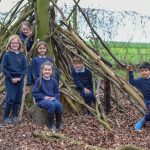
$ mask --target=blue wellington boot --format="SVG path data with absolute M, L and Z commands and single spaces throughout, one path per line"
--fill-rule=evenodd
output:
M 134 130 L 137 131 L 141 131 L 142 129 L 142 128 L 146 122 L 145 117 L 144 117 L 136 123 L 134 127 Z

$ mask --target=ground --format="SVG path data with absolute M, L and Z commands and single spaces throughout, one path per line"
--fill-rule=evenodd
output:
M 123 96 L 117 98 L 119 103 L 123 108 L 123 111 L 117 111 L 116 107 L 117 106 L 113 104 L 111 112 L 108 114 L 108 118 L 110 118 L 112 122 L 113 134 L 110 134 L 95 118 L 73 113 L 69 113 L 63 114 L 63 129 L 59 132 L 67 137 L 87 143 L 90 145 L 93 145 L 105 148 L 109 150 L 114 149 L 120 145 L 131 144 L 145 148 L 146 150 L 150 149 L 150 145 L 149 141 L 150 137 L 149 132 L 150 126 L 149 122 L 143 129 L 141 133 L 137 133 L 133 130 L 134 122 L 143 116 L 128 102 L 128 100 Z M 62 140 L 54 140 L 46 141 L 34 136 L 34 131 L 39 130 L 50 131 L 46 126 L 39 126 L 31 123 L 31 117 L 25 112 L 21 123 L 17 125 L 4 125 L 0 129 L 0 150 L 88 150 L 87 146 L 78 146 L 77 144 Z

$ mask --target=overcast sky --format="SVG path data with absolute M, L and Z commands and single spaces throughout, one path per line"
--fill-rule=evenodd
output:
M 127 11 L 135 11 L 140 13 L 144 15 L 150 16 L 150 0 L 80 0 L 80 6 L 85 7 L 89 7 L 93 8 L 104 9 L 116 11 L 126 10 Z M 0 5 L 0 11 L 8 11 L 18 0 L 1 0 Z M 59 3 L 66 3 L 70 5 L 74 4 L 73 3 L 73 0 L 58 0 Z M 23 0 L 25 1 L 27 0 Z
M 150 0 L 80 0 L 80 1 L 79 5 L 82 7 L 87 8 L 87 7 L 100 9 L 104 9 L 114 11 L 135 11 L 143 15 L 150 16 Z M 134 34 L 134 38 L 136 38 L 132 41 L 146 42 L 150 42 L 150 25 L 147 21 L 145 27 L 144 31 L 146 35 L 147 36 L 143 36 L 142 32 L 140 27 L 135 29 Z M 131 22 L 126 21 L 126 25 L 125 27 L 118 30 L 118 35 L 116 40 L 127 41 L 128 41 L 129 38 L 131 33 L 132 24 L 129 23 Z M 10 10 L 19 0 L 1 0 L 0 5 L 0 12 L 6 12 Z M 64 4 L 65 3 L 68 5 L 72 6 L 74 4 L 73 1 L 74 0 L 58 0 L 58 3 L 61 8 Z M 24 0 L 25 3 L 28 0 Z M 139 21 L 138 22 L 139 24 Z

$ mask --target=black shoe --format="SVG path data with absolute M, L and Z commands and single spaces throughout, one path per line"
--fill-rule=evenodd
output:
M 55 130 L 54 123 L 54 113 L 50 113 L 49 118 L 49 123 L 48 128 L 51 130 Z
M 61 112 L 57 113 L 59 112 L 56 112 L 56 127 L 57 131 L 62 129 L 62 113 Z
M 5 123 L 12 124 L 12 121 L 9 116 L 11 111 L 12 105 L 6 103 L 4 108 L 3 115 L 3 122 Z

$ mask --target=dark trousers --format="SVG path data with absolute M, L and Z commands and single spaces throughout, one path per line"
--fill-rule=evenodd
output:
M 7 79 L 5 79 L 6 89 L 6 101 L 4 101 L 8 104 L 13 105 L 17 104 L 19 105 L 21 103 L 22 97 L 23 92 L 24 80 L 22 80 L 16 83 L 11 83 L 13 82 Z
M 146 116 L 144 116 L 146 121 L 150 121 L 150 102 L 147 102 L 146 105 L 147 109 L 147 113 L 144 115 Z
M 91 106 L 92 103 L 95 103 L 95 98 L 93 90 L 89 90 L 92 91 L 88 94 L 85 93 L 84 90 L 80 90 L 80 92 L 79 90 L 80 94 L 84 99 L 86 104 L 90 106 Z
M 61 113 L 63 108 L 62 109 L 62 105 L 59 100 L 53 99 L 55 100 L 40 100 L 42 101 L 38 102 L 38 106 L 44 109 L 45 109 L 50 113 L 55 113 L 53 112 Z

